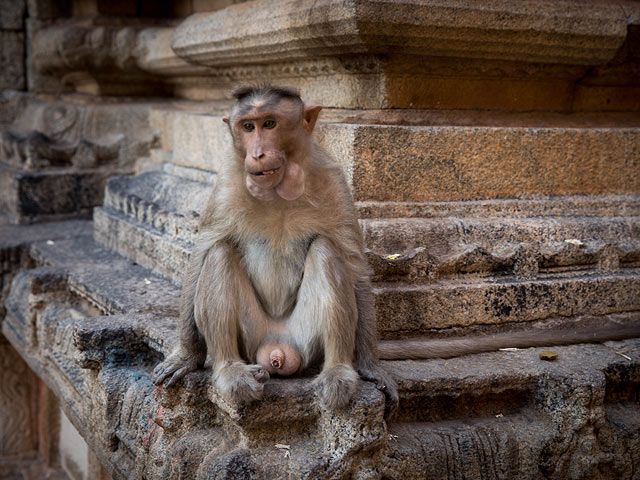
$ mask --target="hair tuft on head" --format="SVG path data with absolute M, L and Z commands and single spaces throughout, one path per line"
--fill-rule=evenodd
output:
M 260 85 L 242 85 L 234 88 L 231 94 L 238 102 L 250 97 L 259 97 L 274 96 L 282 98 L 291 98 L 301 100 L 300 94 L 298 90 L 292 87 L 286 86 L 275 86 L 268 84 L 262 84 Z

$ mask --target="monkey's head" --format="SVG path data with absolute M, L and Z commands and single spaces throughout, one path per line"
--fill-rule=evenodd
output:
M 234 147 L 244 160 L 245 184 L 251 195 L 260 200 L 265 201 L 273 200 L 278 196 L 286 200 L 295 200 L 304 193 L 305 177 L 303 163 L 308 152 L 310 137 L 322 106 L 305 106 L 296 90 L 285 87 L 249 87 L 237 88 L 233 94 L 236 100 L 229 117 L 222 118 L 229 126 L 233 139 Z

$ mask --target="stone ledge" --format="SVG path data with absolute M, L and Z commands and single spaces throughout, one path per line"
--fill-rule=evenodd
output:
M 601 275 L 592 274 L 554 275 L 526 281 L 509 278 L 495 278 L 460 280 L 445 280 L 434 284 L 412 285 L 403 283 L 374 285 L 374 294 L 377 314 L 378 330 L 383 338 L 400 338 L 425 334 L 432 329 L 436 330 L 483 325 L 507 325 L 552 318 L 562 317 L 568 320 L 574 316 L 590 314 L 599 315 L 640 310 L 640 272 L 636 269 L 621 272 Z
M 640 211 L 640 196 L 634 195 L 569 195 L 565 196 L 552 196 L 547 198 L 474 200 L 434 202 L 355 202 L 360 219 L 409 218 L 444 218 L 448 217 L 509 218 L 514 219 L 530 217 L 628 217 L 637 216 Z
M 611 60 L 626 36 L 627 18 L 621 9 L 595 3 L 565 1 L 561 3 L 543 0 L 514 2 L 497 0 L 478 6 L 452 1 L 425 1 L 395 4 L 391 9 L 383 1 L 361 0 L 346 3 L 337 1 L 312 2 L 283 1 L 275 5 L 267 1 L 235 5 L 217 12 L 192 15 L 177 27 L 171 46 L 178 55 L 190 62 L 210 66 L 259 63 L 316 56 L 332 56 L 371 53 L 411 54 L 468 58 L 484 58 L 552 63 L 601 64 Z
M 436 475 L 452 471 L 472 473 L 488 466 L 477 458 L 489 458 L 509 477 L 539 478 L 541 470 L 587 474 L 604 464 L 617 471 L 637 467 L 632 455 L 634 434 L 629 426 L 639 422 L 633 389 L 640 381 L 640 344 L 637 339 L 600 345 L 556 347 L 559 357 L 553 364 L 538 359 L 541 348 L 467 356 L 446 360 L 384 362 L 398 382 L 401 399 L 400 412 L 385 425 L 381 417 L 381 396 L 371 384 L 364 383 L 352 407 L 335 415 L 316 409 L 308 378 L 268 381 L 264 401 L 245 408 L 224 404 L 209 385 L 209 373 L 205 370 L 188 375 L 175 389 L 153 389 L 148 376 L 161 351 L 168 352 L 176 336 L 162 310 L 101 317 L 91 313 L 93 308 L 66 287 L 88 271 L 74 244 L 58 245 L 58 250 L 44 245 L 34 248 L 39 262 L 47 261 L 51 266 L 23 272 L 14 281 L 3 333 L 60 399 L 63 408 L 115 480 L 138 477 L 212 479 L 247 471 L 255 478 L 273 475 L 301 478 L 340 478 L 358 471 L 368 471 L 373 478 L 390 477 L 422 478 L 424 471 Z M 103 288 L 111 288 L 129 275 L 132 267 L 98 256 L 97 271 L 89 275 L 102 277 Z M 599 445 L 597 452 L 559 447 L 578 442 Z M 596 460 L 587 466 L 575 460 L 586 453 Z M 26 324 L 18 319 L 27 310 L 33 319 Z M 112 270 L 100 272 L 100 264 L 113 265 Z M 612 467 L 608 455 L 614 449 L 616 459 Z M 16 327 L 31 334 L 16 336 Z M 288 445 L 287 454 L 275 444 Z M 608 435 L 613 443 L 598 442 Z M 149 307 L 161 298 L 147 299 Z
M 553 195 L 635 194 L 640 188 L 637 159 L 640 155 L 640 129 L 633 123 L 629 126 L 592 126 L 588 122 L 583 126 L 466 126 L 460 125 L 414 126 L 331 123 L 319 125 L 316 137 L 319 144 L 344 167 L 356 202 L 403 202 L 412 203 L 491 199 L 528 198 Z M 173 164 L 217 172 L 219 163 L 230 158 L 230 136 L 221 116 L 182 112 L 172 114 Z
M 93 206 L 103 203 L 104 187 L 108 178 L 115 174 L 127 173 L 125 169 L 105 167 L 85 171 L 71 168 L 34 171 L 25 171 L 0 163 L 0 207 L 13 223 L 29 223 L 90 217 Z
M 640 130 L 636 128 L 534 128 L 500 127 L 417 127 L 329 124 L 320 129 L 319 142 L 331 155 L 345 166 L 356 201 L 406 202 L 452 201 L 493 198 L 521 198 L 550 195 L 601 194 L 632 194 L 640 190 L 637 162 Z
M 374 286 L 379 331 L 384 338 L 433 333 L 445 329 L 492 325 L 514 325 L 561 316 L 566 317 L 589 314 L 600 315 L 618 312 L 640 310 L 640 285 L 638 281 L 637 262 L 608 264 L 594 263 L 587 271 L 579 256 L 590 254 L 578 246 L 569 246 L 539 262 L 549 270 L 539 271 L 535 255 L 531 257 L 537 265 L 531 267 L 523 256 L 524 265 L 512 267 L 517 272 L 523 269 L 519 276 L 488 271 L 485 275 L 463 274 L 472 262 L 463 259 L 452 275 L 429 280 L 428 272 L 416 277 L 408 276 L 397 282 L 377 282 Z M 97 227 L 107 246 L 115 246 L 121 252 L 132 256 L 136 261 L 180 283 L 190 249 L 184 245 L 180 248 L 166 236 L 148 229 L 138 227 L 101 209 Z M 608 256 L 611 251 L 608 246 L 600 255 Z M 565 267 L 564 263 L 577 264 L 574 269 Z M 162 263 L 157 260 L 159 255 L 167 258 Z M 556 271 L 549 267 L 557 264 L 561 267 Z M 91 295 L 105 297 L 103 293 Z M 570 260 L 571 254 L 579 257 Z M 629 255 L 634 255 L 638 256 L 635 250 Z M 41 245 L 40 250 L 49 248 Z
M 427 214 L 433 218 L 364 218 L 361 223 L 370 260 L 378 281 L 433 281 L 461 274 L 510 275 L 526 279 L 536 278 L 539 272 L 586 270 L 613 271 L 621 267 L 630 268 L 638 264 L 638 199 L 634 196 L 583 196 L 530 200 L 507 200 L 427 203 L 421 204 L 373 204 L 383 210 Z M 189 250 L 196 237 L 199 214 L 213 186 L 160 172 L 150 172 L 133 177 L 116 177 L 108 182 L 104 206 L 95 210 L 95 237 L 98 242 L 180 283 L 182 273 L 186 267 Z M 369 204 L 358 204 L 373 217 L 381 213 Z

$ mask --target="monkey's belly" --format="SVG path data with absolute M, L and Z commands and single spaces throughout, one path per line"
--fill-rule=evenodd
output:
M 257 240 L 241 246 L 242 264 L 248 276 L 265 311 L 270 318 L 277 320 L 283 320 L 290 314 L 295 304 L 298 289 L 303 276 L 307 245 L 306 241 L 291 242 L 287 248 L 274 250 L 268 241 Z

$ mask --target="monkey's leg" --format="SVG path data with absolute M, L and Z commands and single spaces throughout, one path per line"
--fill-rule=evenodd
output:
M 345 406 L 351 399 L 356 389 L 358 376 L 352 365 L 353 360 L 357 319 L 357 308 L 351 272 L 339 250 L 327 239 L 319 237 L 311 244 L 306 258 L 303 278 L 298 293 L 296 306 L 289 319 L 289 330 L 303 356 L 303 360 L 306 364 L 324 351 L 324 362 L 322 371 L 314 382 L 321 403 L 328 408 L 337 409 Z
M 208 351 L 213 363 L 213 377 L 217 388 L 223 396 L 235 402 L 242 403 L 260 398 L 263 390 L 263 383 L 269 379 L 269 373 L 259 365 L 246 365 L 239 350 L 243 348 L 246 357 L 257 349 L 266 331 L 267 321 L 251 284 L 240 264 L 237 253 L 232 246 L 224 243 L 213 246 L 205 256 L 196 289 L 194 304 L 194 309 L 196 324 L 206 342 Z

